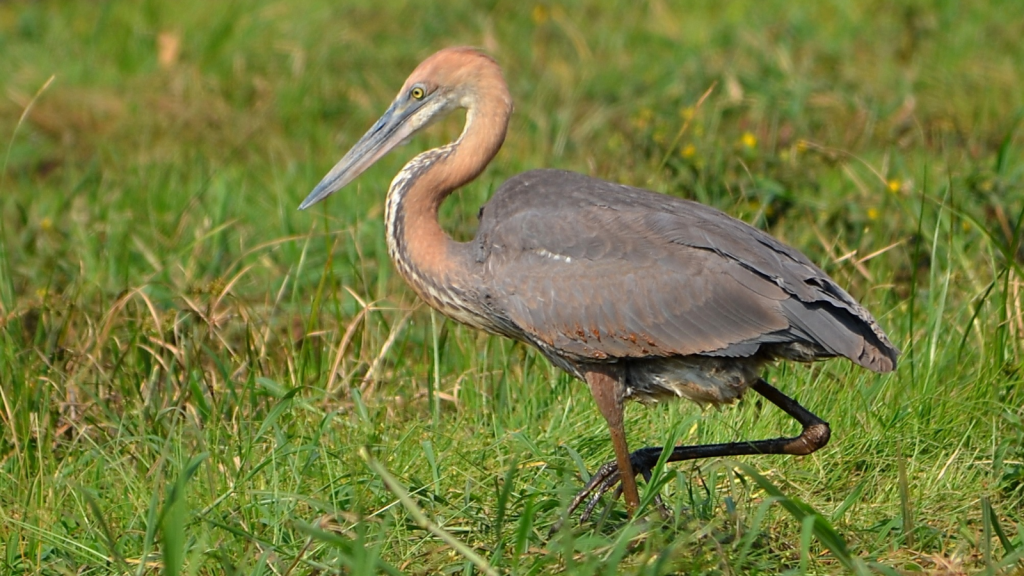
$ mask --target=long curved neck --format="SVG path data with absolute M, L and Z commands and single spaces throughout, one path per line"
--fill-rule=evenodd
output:
M 472 266 L 473 260 L 466 245 L 455 241 L 442 228 L 438 219 L 439 206 L 452 192 L 477 177 L 499 150 L 504 140 L 511 109 L 507 91 L 503 85 L 489 92 L 477 93 L 465 102 L 467 108 L 466 125 L 458 140 L 443 147 L 424 152 L 405 165 L 394 179 L 388 192 L 385 217 L 389 252 L 399 271 L 419 295 L 436 308 L 448 308 L 451 289 L 464 289 L 475 275 Z

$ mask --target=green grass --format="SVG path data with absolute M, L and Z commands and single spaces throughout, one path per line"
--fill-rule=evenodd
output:
M 509 573 L 536 574 L 1021 573 L 1024 554 L 1024 303 L 1022 270 L 1024 29 L 1017 2 L 665 2 L 540 3 L 257 1 L 13 2 L 0 3 L 0 506 L 0 573 L 99 574 Z M 417 138 L 317 209 L 298 213 L 299 201 L 387 105 L 410 70 L 433 50 L 456 43 L 482 46 L 500 59 L 517 106 L 505 147 L 487 172 L 443 207 L 443 221 L 456 238 L 472 235 L 477 207 L 509 175 L 538 166 L 565 168 L 703 201 L 756 224 L 804 251 L 872 310 L 904 353 L 898 372 L 878 377 L 843 362 L 774 366 L 767 377 L 833 425 L 833 443 L 808 458 L 757 457 L 666 466 L 654 479 L 675 517 L 664 523 L 627 521 L 620 502 L 599 520 L 578 527 L 573 519 L 549 537 L 584 473 L 612 457 L 605 424 L 586 391 L 528 348 L 453 324 L 421 305 L 391 268 L 383 239 L 383 196 L 390 178 L 414 152 L 449 141 L 461 129 L 457 118 Z M 703 412 L 689 404 L 627 408 L 631 446 L 769 437 L 795 431 L 788 418 L 751 396 L 734 407 Z M 161 64 L 160 45 L 178 41 L 178 53 Z

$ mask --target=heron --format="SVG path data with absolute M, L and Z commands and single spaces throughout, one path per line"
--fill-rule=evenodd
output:
M 481 209 L 476 236 L 469 242 L 455 241 L 439 224 L 438 209 L 451 193 L 478 177 L 502 146 L 513 109 L 512 97 L 498 63 L 484 52 L 468 47 L 452 47 L 435 52 L 414 69 L 385 113 L 330 170 L 298 207 L 304 210 L 344 187 L 392 149 L 452 110 L 465 109 L 465 126 L 456 141 L 418 154 L 396 174 L 386 194 L 385 223 L 388 253 L 399 273 L 419 297 L 441 313 L 461 323 L 532 345 L 556 367 L 587 384 L 609 430 L 615 459 L 597 469 L 570 504 L 570 515 L 587 499 L 583 522 L 604 493 L 621 494 L 629 516 L 639 509 L 638 474 L 648 480 L 664 449 L 669 463 L 700 458 L 763 454 L 807 455 L 827 445 L 830 425 L 762 378 L 762 370 L 776 359 L 809 362 L 840 356 L 879 374 L 895 370 L 899 353 L 872 315 L 805 255 L 764 232 L 709 206 L 679 198 L 558 169 L 531 169 L 504 182 Z M 803 428 L 798 436 L 694 446 L 648 447 L 630 453 L 624 427 L 624 406 L 627 399 L 650 403 L 679 397 L 714 406 L 733 403 L 751 389 L 794 418 Z

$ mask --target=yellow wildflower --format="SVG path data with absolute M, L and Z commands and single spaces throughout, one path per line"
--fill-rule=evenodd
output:
M 44 231 L 50 231 L 53 227 L 53 220 L 49 217 L 44 217 L 40 222 L 40 228 Z
M 878 216 L 879 216 L 879 212 L 877 208 L 872 207 L 867 210 L 867 216 L 871 221 L 877 220 Z
M 757 146 L 757 140 L 756 136 L 752 133 L 748 131 L 743 134 L 741 138 L 741 143 L 747 148 L 752 149 Z
M 649 108 L 643 108 L 638 113 L 636 117 L 634 117 L 633 122 L 634 126 L 638 129 L 646 129 L 654 118 L 653 110 Z
M 696 148 L 692 143 L 687 145 L 680 151 L 680 155 L 684 158 L 691 158 L 695 156 L 696 152 Z
M 547 21 L 549 17 L 549 13 L 547 7 L 542 4 L 536 4 L 533 8 L 531 15 L 532 19 L 535 24 L 542 24 Z
M 887 183 L 887 188 L 888 186 L 889 191 L 894 193 L 899 191 L 902 187 L 902 183 L 897 179 L 889 179 Z

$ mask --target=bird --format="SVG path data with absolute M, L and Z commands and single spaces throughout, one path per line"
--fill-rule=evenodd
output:
M 635 515 L 640 504 L 636 475 L 647 478 L 666 449 L 668 462 L 710 457 L 765 454 L 807 455 L 825 446 L 832 432 L 828 423 L 761 378 L 763 368 L 779 359 L 806 363 L 840 356 L 879 374 L 895 370 L 900 352 L 868 311 L 802 253 L 758 229 L 704 204 L 563 170 L 533 169 L 506 180 L 482 207 L 475 237 L 466 243 L 454 240 L 439 224 L 438 209 L 451 193 L 475 179 L 497 154 L 505 139 L 514 104 L 503 73 L 494 58 L 473 47 L 448 47 L 426 58 L 414 69 L 387 110 L 321 180 L 298 207 L 305 210 L 347 185 L 391 150 L 451 111 L 465 109 L 465 125 L 457 140 L 414 156 L 395 176 L 387 192 L 384 215 L 388 253 L 398 272 L 421 299 L 456 322 L 532 345 L 555 366 L 587 384 L 608 427 L 615 459 L 597 469 L 569 505 L 568 515 L 588 501 L 579 521 L 585 521 L 602 495 L 614 488 L 614 500 L 621 494 L 628 514 Z M 732 403 L 751 389 L 798 421 L 803 429 L 798 436 L 694 446 L 649 447 L 630 452 L 624 425 L 624 405 L 631 399 L 646 403 L 682 398 L 713 407 Z

